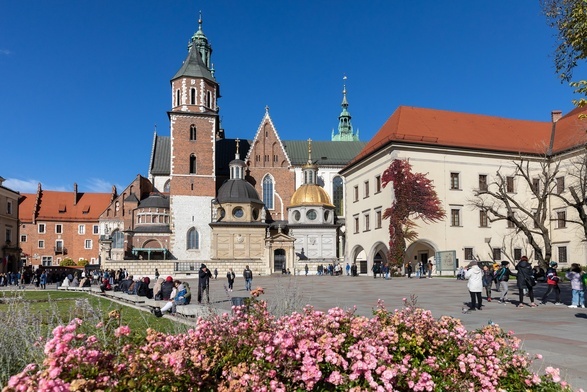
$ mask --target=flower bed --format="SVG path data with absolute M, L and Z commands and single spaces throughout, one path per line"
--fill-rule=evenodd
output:
M 548 368 L 546 375 L 537 375 L 528 370 L 532 358 L 520 350 L 520 340 L 495 325 L 489 325 L 480 330 L 468 332 L 458 319 L 449 317 L 433 318 L 431 312 L 407 303 L 404 309 L 389 312 L 381 302 L 371 318 L 357 316 L 350 310 L 334 308 L 325 313 L 307 307 L 303 312 L 277 318 L 268 313 L 265 302 L 256 298 L 263 291 L 257 291 L 247 305 L 233 308 L 233 314 L 199 319 L 194 329 L 184 334 L 172 335 L 149 330 L 145 339 L 135 338 L 128 327 L 118 325 L 119 314 L 111 314 L 107 321 L 91 328 L 78 319 L 53 331 L 53 338 L 45 344 L 45 359 L 41 366 L 31 364 L 19 374 L 12 377 L 4 391 L 85 391 L 102 390 L 125 391 L 130 390 L 161 391 L 165 390 L 248 391 L 571 391 L 570 387 L 560 380 L 557 369 Z

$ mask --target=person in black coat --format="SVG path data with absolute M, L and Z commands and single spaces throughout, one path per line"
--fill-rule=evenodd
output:
M 173 278 L 170 276 L 168 276 L 165 281 L 161 284 L 161 291 L 160 289 L 161 295 L 161 299 L 166 301 L 170 300 L 171 292 L 173 291 L 174 287 Z
M 523 300 L 524 293 L 524 289 L 527 289 L 530 300 L 531 301 L 530 306 L 535 307 L 537 306 L 534 302 L 533 284 L 534 280 L 532 268 L 526 256 L 522 256 L 519 263 L 517 264 L 515 268 L 517 271 L 516 279 L 517 277 L 517 285 L 519 292 L 519 302 L 518 307 L 524 307 Z
M 199 272 L 198 295 L 198 301 L 199 305 L 202 301 L 202 299 L 204 292 L 206 295 L 206 299 L 208 303 L 210 302 L 209 297 L 209 285 L 212 274 L 205 264 L 202 263 Z

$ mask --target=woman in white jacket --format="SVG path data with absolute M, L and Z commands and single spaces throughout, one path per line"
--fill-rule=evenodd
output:
M 481 294 L 483 289 L 483 285 L 482 281 L 483 273 L 475 260 L 468 265 L 465 273 L 465 277 L 468 281 L 467 285 L 470 295 L 471 299 L 470 310 L 481 310 L 482 304 L 482 298 Z

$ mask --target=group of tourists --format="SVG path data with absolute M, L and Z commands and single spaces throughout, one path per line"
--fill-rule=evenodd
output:
M 554 305 L 564 305 L 561 301 L 561 290 L 559 286 L 560 278 L 557 271 L 558 263 L 551 261 L 545 273 L 541 268 L 532 267 L 527 257 L 523 255 L 512 271 L 509 267 L 509 261 L 503 261 L 496 266 L 486 265 L 480 267 L 478 261 L 472 261 L 464 271 L 463 278 L 468 280 L 467 286 L 470 294 L 470 303 L 469 310 L 482 310 L 482 293 L 485 292 L 485 297 L 488 302 L 492 302 L 492 285 L 496 285 L 496 291 L 500 293 L 498 302 L 505 305 L 508 301 L 509 281 L 511 277 L 515 278 L 518 291 L 518 301 L 516 306 L 520 308 L 527 307 L 537 307 L 534 290 L 538 280 L 543 276 L 548 287 L 541 298 L 541 304 L 545 305 L 550 297 L 554 292 Z M 572 295 L 572 303 L 568 306 L 572 308 L 585 307 L 585 289 L 587 285 L 587 274 L 582 271 L 579 264 L 573 263 L 565 276 L 571 283 Z M 525 297 L 529 298 L 529 303 L 524 302 Z

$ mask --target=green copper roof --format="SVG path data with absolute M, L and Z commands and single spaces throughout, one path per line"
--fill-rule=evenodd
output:
M 353 141 L 342 143 L 335 143 L 331 141 L 316 141 L 312 140 L 312 161 L 316 163 L 321 167 L 336 166 L 344 166 L 349 162 L 363 149 L 366 144 L 365 142 Z M 283 141 L 284 146 L 293 166 L 301 166 L 307 163 L 308 157 L 308 141 L 296 140 L 294 141 Z
M 354 134 L 351 120 L 351 116 L 348 110 L 349 105 L 346 96 L 346 85 L 344 85 L 343 90 L 343 99 L 341 104 L 342 110 L 339 116 L 338 134 L 334 134 L 333 130 L 331 140 L 334 141 L 359 141 L 359 137 L 358 132 Z M 344 79 L 346 80 L 346 76 Z
M 197 32 L 193 35 L 188 43 L 188 55 L 186 59 L 179 70 L 174 76 L 172 80 L 182 77 L 188 77 L 203 78 L 215 82 L 213 66 L 211 64 L 211 60 L 212 48 L 202 30 L 202 18 L 201 15 L 198 21 L 199 27 Z

